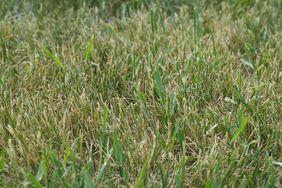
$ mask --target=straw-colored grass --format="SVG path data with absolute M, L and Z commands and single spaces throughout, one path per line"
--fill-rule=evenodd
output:
M 282 187 L 282 141 L 281 137 L 282 123 L 282 4 L 280 0 L 259 1 L 255 0 L 227 1 L 214 0 L 174 1 L 170 0 L 160 1 L 137 0 L 131 1 L 114 0 L 110 1 L 103 0 L 65 1 L 1 0 L 0 5 L 0 187 L 194 187 Z

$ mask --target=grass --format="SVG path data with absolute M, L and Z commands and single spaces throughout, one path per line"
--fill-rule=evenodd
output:
M 182 0 L 172 1 L 135 0 L 131 1 L 111 0 L 58 1 L 6 0 L 0 2 L 0 166 L 0 187 L 202 187 L 282 187 L 282 135 L 282 4 L 280 0 L 265 1 L 245 0 L 216 1 L 202 0 L 186 1 Z

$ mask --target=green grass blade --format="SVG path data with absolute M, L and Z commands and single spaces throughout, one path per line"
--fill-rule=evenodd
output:
M 103 109 L 103 116 L 102 123 L 103 127 L 106 127 L 108 122 L 109 112 L 109 110 L 106 105 L 105 105 Z
M 42 163 L 41 161 L 43 172 L 43 178 L 46 185 L 47 186 L 48 186 L 47 175 L 48 171 L 47 160 L 45 155 L 43 153 L 42 158 Z
M 69 145 L 68 146 L 67 144 L 66 149 L 64 156 L 64 162 L 65 166 L 68 161 L 69 157 L 71 153 L 71 149 Z
M 41 162 L 38 169 L 36 176 L 36 178 L 38 181 L 42 181 L 41 180 L 44 175 L 44 168 L 42 162 Z
M 175 108 L 176 100 L 176 95 L 177 94 L 173 93 L 170 95 L 169 102 L 169 115 L 172 116 L 174 112 Z
M 97 184 L 100 182 L 103 176 L 108 165 L 110 161 L 110 159 L 112 155 L 113 151 L 113 147 L 109 152 L 106 159 L 103 164 L 99 171 L 98 176 L 97 174 L 97 178 L 96 180 Z
M 148 168 L 148 160 L 146 160 L 143 166 L 140 174 L 138 178 L 136 187 L 139 188 L 141 188 L 145 180 L 147 174 Z
M 30 179 L 32 184 L 32 187 L 37 188 L 43 188 L 43 187 L 38 179 L 29 172 L 28 171 L 27 175 Z
M 248 122 L 247 118 L 246 120 L 243 114 L 241 114 L 241 121 L 240 119 L 241 123 L 240 128 L 237 130 L 235 134 L 231 140 L 231 144 L 232 143 L 237 139 L 241 132 L 243 132 L 243 131 L 245 128 Z
M 113 137 L 114 143 L 113 148 L 114 146 L 114 151 L 115 157 L 118 161 L 120 172 L 121 177 L 124 178 L 125 178 L 125 174 L 124 170 L 125 166 L 125 156 L 121 145 L 117 137 L 116 133 L 114 133 Z
M 88 61 L 91 55 L 93 49 L 94 43 L 94 37 L 93 35 L 89 41 L 88 47 L 85 54 L 85 61 Z
M 87 170 L 84 170 L 83 173 L 83 179 L 85 184 L 87 188 L 95 188 L 96 187 L 95 184 L 94 184 L 91 176 Z
M 0 172 L 2 172 L 4 170 L 5 166 L 5 154 L 6 156 L 4 148 L 1 148 L 1 155 L 0 168 Z
M 236 163 L 235 159 L 232 155 L 228 160 L 228 167 L 227 169 L 221 177 L 220 180 L 220 186 L 218 187 L 223 187 L 227 178 L 231 175 L 232 171 L 232 170 L 234 167 Z
M 180 161 L 178 171 L 178 173 L 175 178 L 176 187 L 178 188 L 182 188 L 184 187 L 185 169 L 186 160 L 185 156 L 183 156 Z
M 119 142 L 117 137 L 115 134 L 114 139 L 114 150 L 115 156 L 122 165 L 124 161 L 124 156 L 120 142 Z
M 64 171 L 62 162 L 59 160 L 55 152 L 51 151 L 49 154 L 51 160 L 56 167 L 56 172 L 55 170 L 54 174 L 58 174 L 58 176 L 62 176 Z
M 46 49 L 47 53 L 49 56 L 49 57 L 53 59 L 57 65 L 61 68 L 65 68 L 64 65 L 60 59 L 52 53 L 51 49 L 47 48 Z
M 156 71 L 153 76 L 154 78 L 155 83 L 156 91 L 159 97 L 162 104 L 166 103 L 165 102 L 165 99 L 164 86 L 161 79 L 161 75 L 159 71 Z
M 151 10 L 151 15 L 150 13 L 151 19 L 151 25 L 152 33 L 156 33 L 158 29 L 157 20 L 157 16 L 155 12 L 156 11 Z
M 177 64 L 176 66 L 178 74 L 180 78 L 180 83 L 182 87 L 186 98 L 188 97 L 188 93 L 186 85 L 185 85 L 183 76 L 180 71 L 179 65 Z
M 103 110 L 102 125 L 101 130 L 100 128 L 101 134 L 101 138 L 100 136 L 102 147 L 102 148 L 106 148 L 106 146 L 108 142 L 108 130 L 107 132 L 108 126 L 109 110 L 107 106 L 105 105 Z
M 181 147 L 181 150 L 185 151 L 184 150 L 184 145 L 185 147 L 184 141 L 185 143 L 185 138 L 184 131 L 178 126 L 176 127 L 177 133 L 176 131 L 177 135 L 175 136 L 177 136 L 179 143 Z
M 163 164 L 160 164 L 160 172 L 162 183 L 162 187 L 164 188 L 168 187 L 168 181 L 169 173 L 169 169 L 168 167 L 166 171 Z

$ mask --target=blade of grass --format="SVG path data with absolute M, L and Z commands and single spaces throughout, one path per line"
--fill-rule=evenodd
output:
M 182 156 L 182 157 L 179 164 L 178 173 L 175 178 L 176 187 L 181 188 L 185 187 L 184 186 L 185 170 L 185 166 L 186 160 L 185 156 Z
M 148 168 L 148 160 L 146 160 L 143 166 L 140 174 L 138 178 L 136 187 L 139 188 L 141 188 L 145 180 L 147 174 Z
M 98 176 L 97 174 L 97 178 L 96 180 L 97 184 L 99 184 L 103 176 L 108 165 L 110 161 L 111 156 L 112 156 L 113 151 L 113 147 L 109 152 L 106 159 L 103 164 L 99 171 Z
M 53 54 L 50 48 L 46 47 L 47 54 L 48 54 L 50 58 L 52 58 L 59 67 L 64 69 L 65 68 L 63 63 L 62 62 L 58 57 Z
M 48 186 L 47 175 L 48 169 L 46 155 L 43 154 L 42 156 L 42 160 L 41 164 L 42 162 L 43 175 L 44 181 L 46 185 L 47 186 Z
M 175 108 L 176 100 L 176 95 L 177 94 L 173 93 L 170 95 L 169 102 L 169 116 L 172 116 L 174 112 Z
M 44 170 L 42 162 L 41 162 L 38 168 L 37 175 L 36 173 L 36 178 L 38 181 L 42 181 L 41 180 L 44 175 Z
M 169 168 L 168 168 L 165 170 L 164 166 L 161 162 L 160 167 L 160 172 L 162 183 L 162 187 L 164 188 L 168 187 L 168 182 L 169 172 Z
M 157 16 L 155 12 L 156 11 L 151 10 L 151 15 L 150 13 L 151 19 L 151 26 L 152 32 L 153 34 L 157 32 L 158 28 L 157 21 Z
M 67 144 L 66 149 L 64 157 L 64 162 L 65 166 L 68 161 L 69 157 L 71 153 L 71 149 L 69 145 L 68 146 Z
M 229 156 L 228 163 L 228 167 L 227 169 L 222 176 L 221 175 L 219 187 L 223 187 L 228 176 L 229 178 L 230 174 L 231 176 L 232 170 L 234 167 L 236 163 L 235 159 L 232 155 L 230 158 Z
M 169 147 L 169 150 L 167 151 L 172 152 L 173 151 L 175 142 L 176 140 L 177 135 L 178 137 L 178 126 L 177 126 L 174 131 L 172 136 L 171 139 L 170 143 L 168 147 Z
M 117 137 L 116 133 L 115 132 L 113 136 L 114 144 L 114 151 L 115 157 L 118 161 L 120 174 L 123 179 L 125 178 L 125 172 L 124 170 L 125 166 L 124 162 L 125 164 L 125 156 L 121 145 Z
M 180 74 L 180 69 L 178 63 L 176 66 L 178 74 L 179 74 L 180 79 L 180 83 L 182 87 L 186 98 L 188 97 L 188 93 L 186 85 L 185 85 L 183 77 L 181 73 Z
M 240 127 L 235 134 L 231 140 L 230 144 L 231 142 L 231 144 L 237 139 L 241 132 L 243 132 L 243 131 L 245 128 L 248 122 L 247 118 L 246 120 L 245 118 L 243 114 L 244 113 L 241 113 L 241 117 L 240 121 L 241 123 Z
M 5 166 L 5 152 L 4 148 L 1 148 L 1 155 L 0 168 L 0 172 L 2 172 L 4 170 Z
M 161 75 L 159 71 L 156 71 L 153 76 L 155 81 L 156 91 L 160 99 L 161 104 L 164 105 L 165 101 L 164 85 L 163 84 L 161 79 Z
M 55 174 L 56 174 L 60 177 L 62 176 L 64 171 L 63 166 L 63 165 L 59 159 L 58 159 L 57 155 L 54 151 L 50 151 L 49 155 L 51 160 L 56 167 L 56 169 Z
M 88 46 L 88 47 L 85 53 L 85 58 L 84 56 L 85 61 L 88 61 L 91 55 L 93 49 L 94 43 L 94 37 L 93 35 L 89 41 Z
M 88 171 L 89 170 L 84 170 L 83 173 L 83 179 L 85 184 L 87 188 L 95 188 L 96 187 L 92 180 L 92 178 Z
M 107 106 L 105 104 L 103 111 L 102 124 L 101 133 L 101 137 L 102 149 L 105 149 L 107 145 L 108 139 L 108 130 L 107 132 L 108 126 L 109 110 Z
M 27 175 L 30 179 L 32 184 L 32 187 L 39 188 L 43 188 L 43 187 L 38 179 L 29 172 L 28 171 Z

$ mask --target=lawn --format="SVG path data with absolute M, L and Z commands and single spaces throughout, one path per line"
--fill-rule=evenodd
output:
M 210 188 L 231 187 L 282 187 L 282 0 L 94 0 L 47 0 L 43 1 L 31 0 L 0 0 L 0 187 L 79 187 L 83 188 L 104 187 L 202 187 Z

